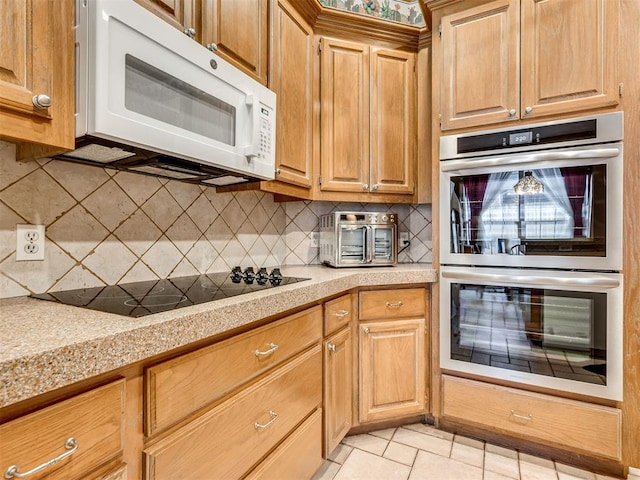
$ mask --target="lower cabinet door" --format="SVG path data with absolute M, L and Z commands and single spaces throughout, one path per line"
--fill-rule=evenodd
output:
M 325 417 L 324 454 L 327 458 L 352 427 L 353 357 L 351 327 L 347 327 L 324 341 L 324 397 Z
M 397 417 L 423 413 L 425 409 L 425 318 L 396 320 L 361 323 L 359 329 L 360 374 L 359 381 L 359 421 L 368 422 Z
M 64 480 L 90 477 L 91 473 L 105 463 L 118 457 L 122 453 L 124 436 L 123 415 L 125 404 L 125 380 L 118 380 L 60 402 L 4 424 L 0 425 L 0 474 L 5 478 L 19 478 L 23 475 L 32 479 Z M 44 466 L 39 473 L 26 474 L 39 466 Z M 14 474 L 7 477 L 10 467 Z
M 292 360 L 257 382 L 146 449 L 145 462 L 146 479 L 169 480 L 217 479 L 238 478 L 245 474 L 274 447 L 279 443 L 307 416 L 320 405 L 322 392 L 322 362 L 320 346 L 316 346 Z
M 322 425 L 322 410 L 318 409 L 279 446 L 272 454 L 247 476 L 244 480 L 255 480 L 259 479 L 268 480 L 302 480 L 311 478 L 323 462 L 321 451 Z

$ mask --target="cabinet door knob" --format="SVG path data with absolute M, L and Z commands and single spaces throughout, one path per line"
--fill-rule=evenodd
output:
M 195 38 L 197 32 L 196 31 L 193 27 L 190 27 L 183 30 L 183 33 L 191 38 Z
M 336 350 L 336 345 L 331 343 L 328 343 L 327 345 L 327 349 L 331 352 L 335 352 Z
M 276 176 L 280 175 L 281 171 L 279 168 L 276 168 L 274 174 L 275 172 L 275 176 Z
M 368 190 L 369 188 L 369 184 L 366 184 L 366 183 L 362 185 L 363 189 L 364 190 Z
M 515 117 L 516 113 L 516 109 L 510 109 L 509 112 L 508 111 L 510 117 Z
M 45 109 L 49 108 L 52 104 L 52 100 L 51 99 L 48 95 L 44 94 L 33 95 L 32 100 L 33 104 L 36 108 L 41 109 Z
M 525 114 L 528 114 L 532 112 L 533 108 L 529 106 L 528 105 L 525 109 Z
M 372 191 L 377 191 L 379 187 L 379 185 L 378 184 L 374 184 L 372 187 Z
M 216 43 L 210 43 L 205 47 L 208 49 L 213 52 L 215 52 L 219 49 L 218 48 Z
M 369 327 L 365 327 L 364 326 L 363 331 L 365 334 L 369 334 L 370 332 L 370 331 Z

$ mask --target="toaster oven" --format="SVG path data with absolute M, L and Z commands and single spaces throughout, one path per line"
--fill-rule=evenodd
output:
M 376 266 L 393 265 L 397 264 L 397 215 L 389 212 L 335 212 L 320 216 L 320 263 L 335 267 Z

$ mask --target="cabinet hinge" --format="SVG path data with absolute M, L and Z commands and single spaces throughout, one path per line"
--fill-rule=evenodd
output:
M 441 22 L 438 26 L 438 33 L 439 37 L 442 37 L 442 26 Z
M 320 54 L 322 50 L 322 39 L 320 39 L 318 43 L 318 54 Z
M 318 184 L 321 185 L 322 185 L 322 176 L 319 176 L 318 179 Z
M 622 83 L 620 83 L 619 86 L 619 97 L 623 97 L 624 84 Z

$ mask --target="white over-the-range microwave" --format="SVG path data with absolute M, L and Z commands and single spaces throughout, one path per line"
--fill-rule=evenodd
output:
M 131 0 L 76 0 L 76 149 L 56 158 L 217 186 L 274 178 L 275 154 L 276 98 L 274 93 L 209 50 Z

